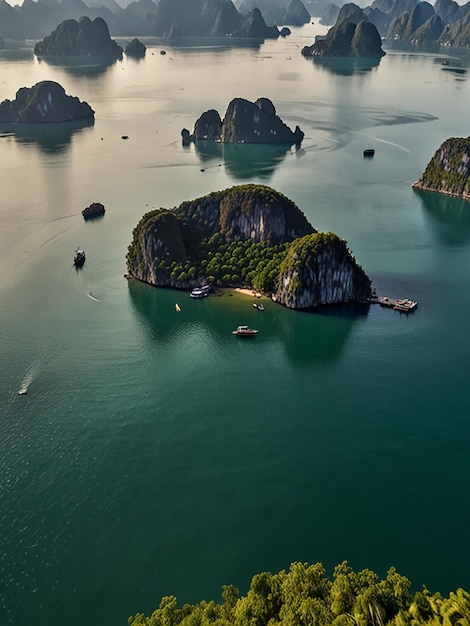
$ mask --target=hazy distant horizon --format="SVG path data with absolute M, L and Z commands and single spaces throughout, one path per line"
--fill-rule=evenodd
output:
M 22 5 L 24 0 L 6 0 L 6 2 L 12 6 L 18 5 Z M 124 8 L 134 0 L 116 0 L 117 3 Z M 332 3 L 337 4 L 340 6 L 348 1 L 346 0 L 340 0 L 338 1 L 332 0 Z M 356 2 L 356 4 L 361 5 L 367 6 L 372 4 L 373 0 L 372 0 L 366 4 L 362 2 Z M 461 0 L 456 0 L 457 4 L 462 5 L 467 4 L 468 0 L 465 1 Z M 430 4 L 434 6 L 436 0 L 429 0 Z M 288 4 L 288 0 L 286 0 L 286 5 Z M 87 4 L 86 0 L 83 1 Z M 95 0 L 95 4 L 97 3 Z

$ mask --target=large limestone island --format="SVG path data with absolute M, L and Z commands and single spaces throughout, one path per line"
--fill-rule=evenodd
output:
M 306 309 L 328 304 L 362 301 L 371 296 L 371 281 L 352 256 L 344 240 L 332 233 L 316 232 L 299 208 L 289 199 L 271 188 L 261 185 L 247 184 L 211 193 L 203 197 L 183 203 L 172 210 L 162 208 L 145 213 L 133 232 L 133 239 L 127 254 L 127 276 L 155 286 L 188 289 L 200 284 L 224 287 L 250 287 L 271 295 L 275 301 L 294 309 Z
M 381 47 L 381 37 L 376 27 L 373 23 L 366 20 L 361 20 L 357 24 L 353 21 L 346 19 L 336 23 L 328 32 L 325 38 L 316 40 L 311 46 L 305 46 L 301 51 L 302 55 L 306 57 L 318 56 L 319 57 L 349 57 L 372 58 L 381 58 L 386 54 Z
M 53 81 L 42 81 L 30 88 L 23 87 L 18 90 L 14 101 L 6 100 L 0 103 L 0 123 L 26 123 L 31 124 L 42 123 L 65 122 L 94 118 L 94 112 L 88 103 L 77 98 L 66 94 L 64 88 L 59 84 Z
M 273 143 L 301 144 L 305 133 L 297 126 L 293 132 L 280 118 L 276 113 L 275 105 L 268 98 L 258 98 L 254 103 L 242 98 L 235 98 L 229 104 L 222 122 L 218 112 L 213 109 L 204 112 L 195 124 L 192 136 L 186 128 L 181 131 L 183 143 L 187 143 L 191 140 L 211 140 L 226 143 L 255 143 L 260 144 Z
M 34 53 L 37 57 L 69 56 L 86 57 L 99 57 L 116 60 L 122 58 L 122 48 L 111 38 L 107 24 L 103 18 L 97 17 L 92 21 L 89 17 L 83 16 L 79 20 L 71 19 L 65 20 L 49 35 L 35 44 Z
M 470 137 L 466 138 L 450 138 L 445 141 L 435 153 L 419 180 L 413 184 L 413 189 L 420 189 L 438 192 L 450 195 L 457 196 L 470 200 Z

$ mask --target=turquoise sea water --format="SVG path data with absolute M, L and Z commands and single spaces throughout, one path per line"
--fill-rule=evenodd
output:
M 443 139 L 468 135 L 469 79 L 442 71 L 438 54 L 390 51 L 375 68 L 340 62 L 321 65 L 301 57 L 300 50 L 321 29 L 309 24 L 285 40 L 242 48 L 214 45 L 168 48 L 152 43 L 143 61 L 126 59 L 106 68 L 52 65 L 35 60 L 28 46 L 0 53 L 0 100 L 13 99 L 18 88 L 46 79 L 58 80 L 69 93 L 89 102 L 97 113 L 93 126 L 1 129 L 0 277 L 0 623 L 45 626 L 52 624 L 118 626 L 132 613 L 154 609 L 163 595 L 176 594 L 181 602 L 219 599 L 222 584 L 234 583 L 244 593 L 255 572 L 287 568 L 295 560 L 324 563 L 330 573 L 336 563 L 346 558 L 355 569 L 368 567 L 383 575 L 392 564 L 419 588 L 422 584 L 445 593 L 459 586 L 470 588 L 468 569 L 470 508 L 468 496 L 470 416 L 468 384 L 469 334 L 470 205 L 460 200 L 414 192 L 411 187 Z M 152 207 L 168 206 L 243 182 L 263 182 L 294 199 L 315 227 L 342 235 L 380 294 L 417 299 L 420 307 L 409 316 L 376 307 L 333 307 L 313 313 L 293 312 L 267 301 L 263 314 L 253 309 L 251 297 L 225 294 L 194 302 L 186 292 L 159 290 L 124 279 L 126 251 L 139 218 Z M 233 97 L 271 98 L 284 122 L 306 132 L 301 150 L 262 149 L 249 146 L 182 148 L 179 132 L 210 107 L 222 112 Z M 80 211 L 95 200 L 106 206 L 104 219 L 84 223 Z M 237 340 L 230 331 L 242 322 L 261 329 L 254 341 Z M 83 271 L 72 270 L 73 251 L 79 244 L 88 254 Z M 376 148 L 373 160 L 361 158 L 365 147 Z

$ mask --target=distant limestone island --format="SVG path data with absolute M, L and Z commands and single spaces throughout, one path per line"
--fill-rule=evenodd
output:
M 338 25 L 346 19 L 357 24 L 362 20 L 366 20 L 374 24 L 382 37 L 386 40 L 399 41 L 416 46 L 423 44 L 435 44 L 445 47 L 470 47 L 470 2 L 459 4 L 452 0 L 436 0 L 433 5 L 425 1 L 418 2 L 414 0 L 375 0 L 368 6 L 361 8 L 353 3 L 344 4 L 341 8 L 336 4 L 332 4 L 326 1 L 315 4 L 318 8 L 314 14 L 320 17 L 321 24 L 333 24 Z
M 234 187 L 185 202 L 171 210 L 162 208 L 145 213 L 133 232 L 133 239 L 127 254 L 127 276 L 155 286 L 189 290 L 200 284 L 209 284 L 215 287 L 248 287 L 271 295 L 273 300 L 293 309 L 307 309 L 329 304 L 364 301 L 371 296 L 371 281 L 352 256 L 344 240 L 333 233 L 318 232 L 311 226 L 302 212 L 291 200 L 273 189 L 262 185 L 249 184 Z
M 449 195 L 461 197 L 470 201 L 470 137 L 467 138 L 450 138 L 445 141 L 435 153 L 419 180 L 413 184 L 413 189 L 433 191 Z
M 125 54 L 132 57 L 139 58 L 144 57 L 146 53 L 146 47 L 138 38 L 133 38 L 126 46 L 125 50 Z
M 348 19 L 339 20 L 328 32 L 324 38 L 319 38 L 310 46 L 305 46 L 301 51 L 302 55 L 306 57 L 349 57 L 372 58 L 380 58 L 386 54 L 382 48 L 382 43 L 380 35 L 375 25 L 365 19 L 355 22 Z
M 239 12 L 231 0 L 159 0 L 156 13 L 154 35 L 160 37 L 171 39 L 186 37 L 223 37 L 267 39 L 280 37 L 278 27 L 267 25 L 259 9 L 255 8 L 244 15 Z
M 92 21 L 89 17 L 83 16 L 79 20 L 69 19 L 61 22 L 53 32 L 42 40 L 36 43 L 34 47 L 34 53 L 38 58 L 60 56 L 93 57 L 97 57 L 117 60 L 122 58 L 123 49 L 110 36 L 107 24 L 100 16 Z
M 30 88 L 22 87 L 17 91 L 15 100 L 11 101 L 7 99 L 0 103 L 0 122 L 4 123 L 27 124 L 66 122 L 94 118 L 94 112 L 88 103 L 77 98 L 66 94 L 64 88 L 59 84 L 53 81 L 42 81 Z
M 29 0 L 16 3 L 14 7 L 4 0 L 0 0 L 0 36 L 10 39 L 29 39 L 38 40 L 49 34 L 60 22 L 86 15 L 91 19 L 99 17 L 106 21 L 113 36 L 128 37 L 129 35 L 166 38 L 205 37 L 224 37 L 265 39 L 279 37 L 278 25 L 301 25 L 310 21 L 310 15 L 301 0 L 201 0 L 143 0 L 119 2 L 112 0 L 46 0 L 37 2 Z
M 184 145 L 194 140 L 200 140 L 219 141 L 223 143 L 245 143 L 268 144 L 282 143 L 299 145 L 304 137 L 304 133 L 297 125 L 293 132 L 278 116 L 274 105 L 268 98 L 258 98 L 254 103 L 242 98 L 235 98 L 228 104 L 223 121 L 217 111 L 212 109 L 205 112 L 197 119 L 192 135 L 187 129 L 183 129 L 181 133 Z

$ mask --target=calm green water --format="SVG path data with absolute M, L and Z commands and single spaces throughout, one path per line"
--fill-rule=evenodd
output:
M 460 586 L 469 588 L 469 394 L 468 390 L 469 334 L 470 205 L 458 200 L 414 193 L 411 186 L 444 138 L 468 135 L 469 80 L 442 71 L 435 55 L 391 52 L 374 69 L 342 64 L 319 65 L 301 57 L 299 48 L 312 42 L 317 26 L 308 25 L 287 39 L 249 48 L 198 47 L 168 48 L 165 56 L 155 44 L 140 63 L 126 59 L 107 68 L 51 65 L 34 59 L 29 48 L 0 53 L 0 100 L 14 98 L 17 89 L 44 79 L 58 80 L 67 92 L 89 102 L 96 112 L 95 125 L 82 128 L 23 129 L 0 136 L 1 179 L 0 228 L 0 623 L 20 625 L 119 626 L 134 612 L 153 610 L 163 594 L 176 594 L 182 603 L 219 597 L 222 584 L 235 583 L 244 593 L 253 574 L 287 568 L 293 560 L 322 561 L 329 570 L 344 558 L 355 568 L 370 567 L 383 575 L 392 564 L 416 584 L 445 592 Z M 317 229 L 334 231 L 343 237 L 382 295 L 417 298 L 420 308 L 409 317 L 376 307 L 336 307 L 310 314 L 289 311 L 267 301 L 264 314 L 253 309 L 250 297 L 223 295 L 194 303 L 186 293 L 158 290 L 122 278 L 132 230 L 144 212 L 248 181 L 267 183 L 297 202 Z M 305 130 L 301 151 L 212 146 L 201 152 L 181 147 L 180 132 L 209 107 L 222 112 L 234 96 L 271 98 L 285 123 Z M 107 206 L 104 219 L 85 224 L 79 211 L 95 200 Z M 261 330 L 255 341 L 238 341 L 230 332 L 239 322 L 254 325 Z M 87 261 L 81 272 L 70 269 L 77 244 L 86 249 Z M 361 158 L 365 147 L 377 149 L 372 161 Z M 17 395 L 24 384 L 29 395 Z

